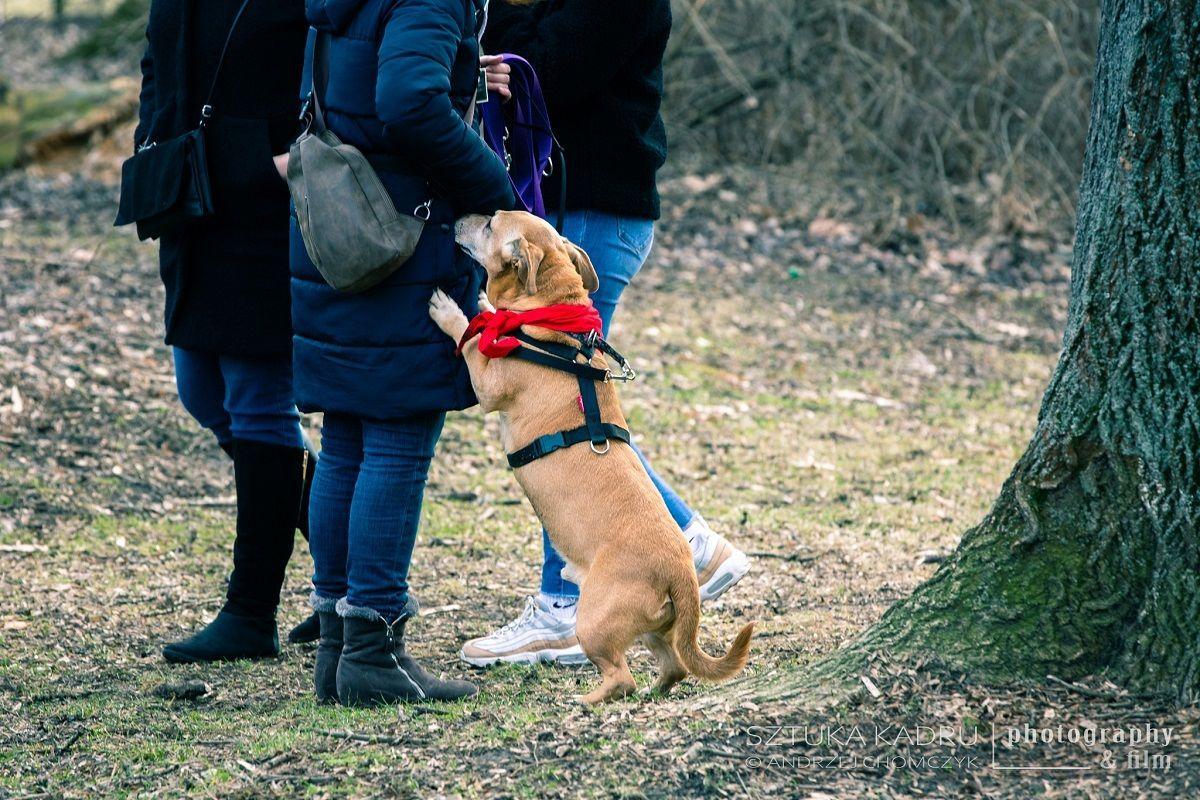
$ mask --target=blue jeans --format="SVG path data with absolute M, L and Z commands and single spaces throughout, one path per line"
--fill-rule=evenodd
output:
M 288 447 L 303 447 L 299 413 L 293 399 L 291 355 L 274 358 L 247 358 L 196 351 L 175 347 L 173 353 L 178 393 L 184 408 L 205 428 L 211 431 L 223 447 L 235 438 Z
M 563 234 L 589 254 L 599 278 L 599 287 L 591 298 L 601 317 L 606 338 L 622 293 L 645 262 L 653 241 L 653 220 L 616 216 L 595 211 L 574 211 L 566 214 Z M 562 578 L 560 574 L 565 562 L 552 546 L 547 532 L 543 529 L 544 560 L 541 577 L 541 592 L 548 595 L 569 598 L 579 596 L 579 586 Z M 653 469 L 640 449 L 634 443 L 633 447 L 679 528 L 684 530 L 696 517 L 695 513 Z
M 344 597 L 350 605 L 371 609 L 390 621 L 399 617 L 408 600 L 407 575 L 416 538 L 428 471 L 446 415 L 439 412 L 386 421 L 375 421 L 343 414 L 325 413 L 321 454 L 315 473 L 309 512 L 310 548 L 314 563 L 313 585 L 318 600 L 335 601 Z

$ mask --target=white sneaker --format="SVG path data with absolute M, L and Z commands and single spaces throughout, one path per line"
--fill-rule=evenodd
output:
M 750 563 L 747 555 L 733 546 L 722 536 L 711 529 L 701 516 L 697 515 L 684 532 L 691 549 L 700 587 L 700 597 L 702 601 L 714 600 L 740 580 L 749 571 Z
M 458 654 L 464 662 L 477 667 L 485 667 L 503 663 L 533 664 L 537 663 L 580 664 L 588 663 L 575 635 L 575 614 L 561 616 L 537 598 L 528 597 L 525 608 L 519 617 L 491 634 L 467 641 Z

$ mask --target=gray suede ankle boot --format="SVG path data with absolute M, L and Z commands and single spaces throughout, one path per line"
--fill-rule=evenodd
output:
M 342 615 L 344 643 L 336 674 L 337 695 L 341 703 L 348 706 L 368 706 L 411 701 L 446 701 L 464 699 L 477 693 L 477 687 L 470 682 L 459 680 L 442 680 L 431 675 L 406 651 L 404 640 L 406 624 L 416 614 L 416 605 L 411 599 L 404 612 L 393 622 L 389 622 L 372 610 L 349 605 L 344 599 L 338 602 L 338 612 Z

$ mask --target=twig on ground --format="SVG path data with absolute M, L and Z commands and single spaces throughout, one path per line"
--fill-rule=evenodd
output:
M 97 695 L 109 695 L 114 694 L 114 691 L 109 689 L 89 689 L 84 691 L 72 692 L 65 691 L 59 692 L 51 692 L 37 695 L 29 699 L 29 703 L 42 703 L 63 700 L 74 700 L 81 699 Z
M 221 497 L 212 497 L 190 498 L 180 501 L 185 505 L 201 507 L 231 507 L 236 505 L 236 496 L 223 496 Z
M 402 737 L 387 736 L 374 734 L 366 734 L 347 731 L 321 730 L 316 733 L 334 738 L 373 744 L 379 744 L 402 745 L 407 743 L 406 739 Z
M 781 553 L 766 551 L 748 551 L 746 554 L 752 557 L 776 559 L 792 562 L 803 563 L 809 563 L 817 560 L 820 556 L 812 555 L 804 555 L 793 553 Z
M 1121 699 L 1125 693 L 1113 692 L 1106 692 L 1066 681 L 1051 674 L 1047 674 L 1046 679 L 1050 682 L 1059 685 L 1073 692 L 1081 695 L 1087 697 L 1112 701 Z
M 62 745 L 55 748 L 55 756 L 60 757 L 66 753 L 78 740 L 84 736 L 87 731 L 87 728 L 80 728 Z

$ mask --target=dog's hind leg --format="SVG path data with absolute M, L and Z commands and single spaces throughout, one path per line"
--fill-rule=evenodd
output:
M 636 683 L 625 659 L 625 654 L 638 634 L 645 630 L 644 624 L 633 618 L 626 609 L 619 608 L 612 598 L 597 598 L 590 595 L 585 586 L 582 590 L 577 613 L 576 635 L 584 652 L 601 673 L 602 681 L 600 686 L 580 698 L 583 703 L 594 704 L 621 698 L 637 691 Z
M 655 684 L 649 690 L 649 694 L 662 695 L 667 695 L 674 685 L 686 677 L 688 673 L 679 660 L 672 641 L 660 633 L 654 632 L 643 635 L 642 640 L 654 655 L 659 665 L 659 676 Z

